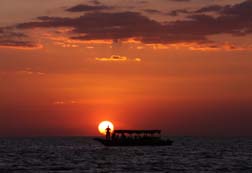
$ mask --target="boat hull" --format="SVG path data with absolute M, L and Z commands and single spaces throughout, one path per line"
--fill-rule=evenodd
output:
M 107 146 L 165 146 L 172 145 L 173 141 L 169 140 L 170 139 L 166 140 L 160 140 L 162 139 L 156 140 L 121 140 L 117 141 L 107 140 L 100 138 L 94 138 L 94 140 L 98 141 L 104 145 Z

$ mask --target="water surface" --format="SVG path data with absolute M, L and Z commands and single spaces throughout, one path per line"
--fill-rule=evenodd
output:
M 174 142 L 173 146 L 151 147 L 106 147 L 95 141 L 91 138 L 83 137 L 42 137 L 38 138 L 0 138 L 0 172 L 191 172 L 252 172 L 252 138 L 213 138 L 179 137 L 173 137 Z

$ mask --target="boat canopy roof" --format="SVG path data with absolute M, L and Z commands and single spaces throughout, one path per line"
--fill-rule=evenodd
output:
M 160 134 L 161 132 L 161 130 L 114 130 L 114 133 L 121 134 L 125 133 L 132 134 L 153 134 L 157 133 Z

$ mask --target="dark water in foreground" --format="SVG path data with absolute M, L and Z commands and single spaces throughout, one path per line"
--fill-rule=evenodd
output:
M 252 172 L 252 138 L 199 138 L 181 137 L 172 138 L 175 142 L 173 146 L 151 147 L 105 147 L 90 138 L 78 137 L 54 137 L 50 138 L 0 138 L 0 172 L 89 172 L 248 172 Z

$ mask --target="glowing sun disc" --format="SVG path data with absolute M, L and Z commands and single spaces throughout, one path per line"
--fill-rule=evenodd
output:
M 113 132 L 114 128 L 114 125 L 109 121 L 103 121 L 98 125 L 98 129 L 101 134 L 105 135 L 106 133 L 106 127 L 107 129 L 108 125 L 111 130 L 110 132 Z

